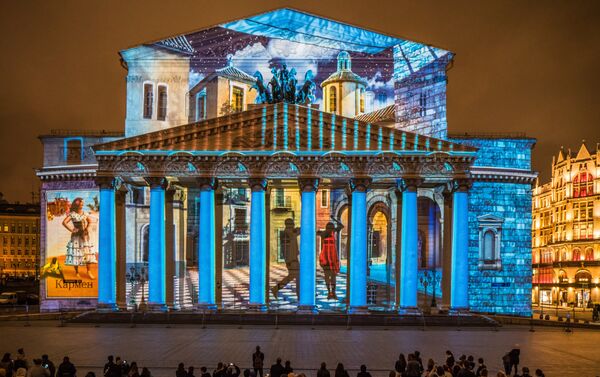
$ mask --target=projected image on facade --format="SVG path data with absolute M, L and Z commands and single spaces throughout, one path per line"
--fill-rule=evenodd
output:
M 47 193 L 46 258 L 40 271 L 40 276 L 46 280 L 47 297 L 71 297 L 92 298 L 97 296 L 98 230 L 98 222 L 99 204 L 97 191 L 52 191 Z
M 99 187 L 105 210 L 98 223 L 100 245 L 98 307 L 105 309 L 272 311 L 352 313 L 466 310 L 523 315 L 531 313 L 530 223 L 527 219 L 531 200 L 531 149 L 536 140 L 517 136 L 449 136 L 446 114 L 447 75 L 455 55 L 444 49 L 383 34 L 293 9 L 279 9 L 119 51 L 127 74 L 127 112 L 124 134 L 92 142 L 80 135 L 52 136 L 44 140 L 45 156 L 53 156 L 38 173 L 46 191 L 69 187 Z M 97 274 L 91 255 L 68 265 L 65 246 L 72 238 L 62 223 L 55 225 L 66 237 L 46 255 L 62 250 L 65 260 L 57 259 L 60 269 L 86 280 Z M 44 307 L 68 304 L 78 308 L 79 302 L 52 302 L 49 295 Z M 48 271 L 58 271 L 49 260 Z M 92 202 L 84 196 L 84 207 Z

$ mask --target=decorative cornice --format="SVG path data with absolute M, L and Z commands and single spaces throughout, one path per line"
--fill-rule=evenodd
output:
M 372 183 L 372 179 L 370 178 L 363 177 L 359 178 L 354 178 L 349 181 L 349 187 L 351 191 L 366 192 L 371 184 Z
M 301 192 L 312 192 L 317 191 L 319 183 L 319 179 L 314 177 L 310 177 L 312 178 L 299 178 L 298 181 L 299 188 Z
M 264 178 L 255 177 L 253 178 L 249 178 L 248 181 L 249 186 L 252 192 L 265 191 L 267 188 L 268 184 L 268 180 Z

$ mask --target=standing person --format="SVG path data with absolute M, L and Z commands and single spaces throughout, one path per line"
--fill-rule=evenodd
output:
M 131 363 L 128 374 L 126 375 L 129 377 L 140 377 L 139 370 L 136 362 L 135 361 Z
M 71 238 L 67 245 L 66 259 L 64 264 L 73 266 L 77 277 L 80 277 L 79 270 L 79 266 L 86 266 L 88 278 L 94 281 L 95 277 L 90 270 L 90 265 L 97 263 L 96 253 L 90 240 L 88 228 L 90 224 L 90 220 L 84 210 L 84 201 L 82 197 L 78 197 L 73 200 L 70 209 L 69 214 L 65 216 L 62 224 L 71 234 Z
M 194 374 L 194 368 L 193 366 L 189 366 L 187 372 L 186 377 L 195 377 Z
M 415 360 L 419 363 L 420 369 L 421 374 L 424 370 L 423 364 L 422 360 L 420 356 L 420 351 L 416 350 L 415 349 L 414 354 L 413 352 Z
M 200 370 L 201 372 L 201 376 L 199 377 L 211 377 L 210 373 L 208 372 L 206 367 L 204 366 L 202 366 Z
M 322 362 L 320 366 L 320 368 L 317 372 L 317 377 L 330 377 L 330 373 L 327 368 L 325 362 Z
M 408 355 L 408 360 L 405 373 L 406 377 L 420 377 L 421 375 L 421 369 L 420 365 L 416 359 L 415 358 L 414 353 L 413 355 L 412 353 Z
M 231 362 L 227 368 L 226 367 L 225 377 L 239 377 L 241 373 L 240 368 L 236 365 L 232 363 Z
M 119 377 L 113 375 L 115 369 L 114 366 L 115 366 L 114 359 L 113 355 L 109 355 L 107 358 L 107 363 L 105 363 L 103 370 L 103 376 L 106 377 Z
M 5 353 L 0 361 L 0 369 L 4 369 L 6 372 L 6 377 L 12 377 L 12 376 L 14 369 L 15 371 L 13 362 L 11 358 L 11 354 L 9 353 Z
M 57 377 L 75 377 L 76 375 L 76 367 L 70 361 L 69 357 L 65 356 L 63 359 L 63 361 L 59 366 L 57 373 Z
M 360 367 L 360 371 L 361 372 L 357 373 L 357 377 L 371 377 L 371 375 L 368 371 L 367 373 L 367 369 L 366 365 L 362 364 Z
M 19 348 L 17 351 L 17 356 L 15 361 L 14 359 L 14 363 L 13 367 L 15 371 L 21 368 L 27 369 L 28 367 L 28 363 L 23 348 Z
M 222 362 L 218 362 L 217 367 L 213 372 L 213 377 L 225 377 L 225 367 L 223 363 Z
M 42 360 L 40 359 L 34 359 L 33 362 L 33 366 L 29 369 L 27 373 L 27 377 L 50 377 L 50 371 L 42 366 Z
M 285 374 L 288 374 L 293 373 L 293 368 L 291 366 L 291 362 L 290 360 L 286 360 L 285 362 L 284 369 Z
M 56 368 L 53 362 L 49 360 L 49 358 L 47 354 L 43 354 L 45 355 L 42 355 L 42 366 L 47 369 L 48 369 L 50 373 L 50 377 L 55 377 Z
M 446 365 L 451 369 L 453 368 L 455 361 L 455 359 L 451 351 L 447 349 L 446 354 Z
M 276 360 L 276 363 L 271 366 L 270 371 L 270 377 L 280 377 L 285 373 L 284 368 L 282 364 L 281 363 L 282 359 L 278 357 Z
M 476 370 L 476 376 L 479 377 L 481 376 L 481 371 L 488 368 L 486 366 L 484 363 L 484 359 L 483 358 L 479 358 L 478 361 L 478 366 Z
M 510 353 L 506 353 L 502 358 L 502 361 L 504 369 L 505 375 L 510 375 L 511 365 L 511 360 Z
M 405 357 L 403 353 L 402 352 L 399 356 L 399 357 L 395 364 L 395 371 L 401 374 L 402 375 L 404 374 L 406 370 L 407 362 Z
M 257 344 L 255 353 L 252 354 L 252 363 L 254 371 L 256 377 L 263 377 L 264 359 L 264 353 L 261 352 L 260 348 Z
M 343 229 L 343 225 L 339 221 L 337 226 L 332 222 L 328 222 L 324 231 L 318 231 L 317 233 L 321 238 L 321 250 L 319 256 L 319 263 L 323 270 L 326 285 L 328 292 L 328 299 L 333 299 L 337 300 L 336 289 L 336 277 L 340 270 L 340 266 L 337 248 L 336 233 Z
M 507 377 L 512 372 L 513 366 L 514 368 L 514 374 L 517 375 L 518 371 L 518 367 L 520 360 L 520 349 L 518 348 L 514 348 L 509 352 L 510 360 L 510 368 L 508 374 L 507 372 Z
M 344 367 L 342 363 L 338 363 L 335 372 L 334 377 L 349 377 L 349 375 L 347 371 Z
M 176 377 L 187 377 L 187 373 L 184 366 L 184 363 L 179 363 L 175 373 Z
M 300 233 L 300 228 L 295 226 L 294 220 L 290 218 L 285 219 L 284 238 L 284 255 L 287 271 L 288 269 L 288 274 L 277 283 L 271 290 L 274 296 L 277 298 L 278 292 L 290 282 L 294 279 L 296 286 L 296 294 L 299 298 L 299 258 L 298 237 Z
M 523 367 L 522 370 L 522 375 L 519 377 L 533 377 L 530 375 L 530 371 L 528 367 Z

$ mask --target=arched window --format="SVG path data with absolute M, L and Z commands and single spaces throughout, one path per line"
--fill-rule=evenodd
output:
M 166 120 L 167 112 L 167 86 L 165 85 L 159 85 L 158 88 L 158 104 L 157 119 L 160 120 Z
M 337 91 L 335 86 L 331 86 L 329 89 L 329 112 L 333 113 L 337 111 Z
M 593 178 L 591 174 L 586 171 L 581 171 L 573 180 L 573 197 L 577 198 L 578 197 L 584 197 L 588 196 L 593 195 Z
M 579 270 L 575 275 L 575 283 L 580 283 L 587 284 L 591 283 L 592 279 L 592 277 L 589 271 L 585 270 Z
M 144 89 L 143 98 L 143 119 L 152 119 L 153 114 L 154 96 L 154 85 L 151 83 L 145 83 L 143 89 Z
M 593 261 L 594 259 L 594 253 L 592 248 L 587 248 L 585 251 L 585 260 L 588 261 Z
M 484 269 L 501 270 L 501 253 L 500 251 L 502 226 L 504 219 L 489 214 L 478 217 L 479 223 L 479 261 L 478 265 L 480 269 Z
M 580 261 L 581 259 L 581 254 L 580 249 L 573 249 L 572 254 L 572 261 Z
M 560 270 L 558 275 L 559 283 L 568 283 L 568 278 L 567 274 L 565 270 Z

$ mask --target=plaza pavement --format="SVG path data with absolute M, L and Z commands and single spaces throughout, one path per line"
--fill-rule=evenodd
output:
M 575 329 L 571 334 L 556 328 L 536 328 L 536 332 L 530 332 L 528 327 L 504 327 L 497 331 L 482 329 L 429 328 L 425 330 L 412 328 L 399 328 L 386 330 L 382 328 L 355 328 L 348 330 L 342 327 L 323 328 L 297 327 L 284 328 L 262 327 L 210 326 L 205 329 L 198 326 L 140 326 L 136 327 L 103 325 L 99 327 L 78 325 L 59 327 L 56 321 L 34 321 L 28 328 L 21 322 L 0 322 L 0 352 L 16 352 L 17 348 L 24 347 L 29 358 L 47 353 L 57 365 L 64 355 L 69 355 L 78 368 L 81 377 L 89 370 L 95 371 L 97 376 L 101 376 L 101 370 L 108 354 L 118 355 L 129 361 L 137 361 L 139 366 L 147 366 L 155 377 L 174 377 L 175 368 L 179 362 L 198 367 L 205 365 L 212 371 L 218 361 L 237 363 L 242 369 L 250 366 L 250 356 L 256 345 L 261 345 L 266 356 L 265 365 L 271 365 L 277 356 L 291 360 L 296 372 L 303 371 L 310 377 L 314 377 L 321 361 L 325 361 L 332 370 L 341 361 L 354 377 L 361 363 L 366 363 L 374 377 L 386 377 L 400 351 L 406 354 L 419 349 L 425 363 L 429 357 L 442 362 L 446 348 L 452 350 L 457 358 L 462 354 L 483 357 L 493 376 L 501 367 L 501 355 L 518 344 L 521 349 L 521 364 L 532 369 L 542 368 L 547 376 L 600 376 L 600 331 Z

